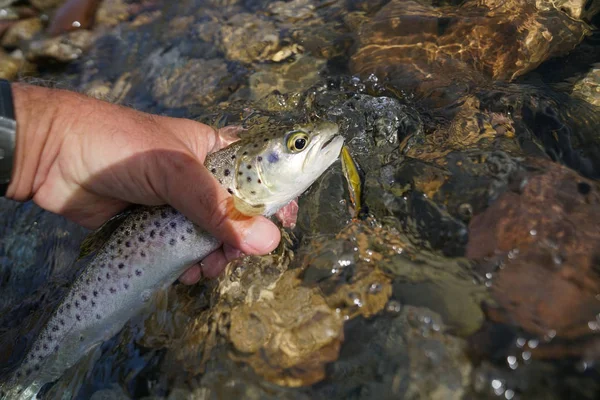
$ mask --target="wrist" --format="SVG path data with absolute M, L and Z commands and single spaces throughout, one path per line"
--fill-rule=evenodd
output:
M 16 83 L 12 83 L 13 100 L 17 125 L 16 143 L 11 181 L 7 189 L 6 197 L 21 201 L 31 198 L 35 192 L 35 184 L 39 177 L 45 173 L 58 153 L 60 139 L 53 132 L 57 127 L 59 105 L 64 101 L 65 92 L 41 87 Z

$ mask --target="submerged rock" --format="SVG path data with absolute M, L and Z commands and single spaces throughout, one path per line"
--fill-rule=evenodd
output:
M 600 239 L 595 217 L 600 211 L 599 187 L 596 183 L 581 177 L 566 168 L 548 162 L 534 161 L 525 164 L 527 170 L 514 177 L 514 185 L 497 199 L 485 212 L 474 216 L 469 225 L 470 238 L 466 252 L 469 258 L 494 265 L 498 269 L 491 271 L 491 291 L 497 306 L 488 310 L 490 317 L 508 324 L 514 324 L 535 335 L 543 336 L 551 332 L 558 338 L 577 338 L 591 333 L 589 322 L 595 320 L 600 311 L 597 295 L 600 290 L 600 281 L 595 269 L 599 256 L 596 249 Z

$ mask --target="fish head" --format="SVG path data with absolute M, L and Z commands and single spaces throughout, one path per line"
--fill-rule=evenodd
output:
M 254 136 L 238 148 L 235 178 L 234 203 L 237 210 L 246 215 L 271 215 L 308 189 L 339 156 L 343 145 L 343 139 L 336 124 L 326 121 L 320 121 L 281 129 Z

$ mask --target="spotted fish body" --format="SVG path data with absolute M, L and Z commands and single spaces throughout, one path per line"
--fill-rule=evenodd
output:
M 23 362 L 8 380 L 0 385 L 0 399 L 34 399 L 42 386 L 59 378 L 69 368 L 74 365 L 93 348 L 118 333 L 129 319 L 138 313 L 156 290 L 172 284 L 187 267 L 199 261 L 218 248 L 221 243 L 169 206 L 141 207 L 129 214 L 78 277 L 29 350 Z M 292 129 L 253 135 L 209 156 L 205 164 L 244 210 L 246 214 L 271 214 L 306 190 L 338 157 L 343 141 L 336 126 L 326 121 Z M 301 152 L 287 144 L 301 136 L 309 141 Z

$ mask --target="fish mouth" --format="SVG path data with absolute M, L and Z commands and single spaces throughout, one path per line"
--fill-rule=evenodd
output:
M 324 149 L 334 141 L 334 139 L 338 137 L 340 135 L 333 135 L 328 139 L 321 145 L 320 150 L 322 150 Z

